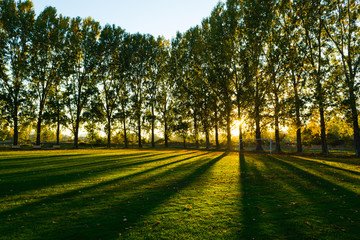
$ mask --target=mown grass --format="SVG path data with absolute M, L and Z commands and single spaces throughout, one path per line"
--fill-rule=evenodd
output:
M 298 156 L 245 154 L 240 157 L 235 153 L 175 150 L 160 151 L 140 150 L 67 150 L 61 151 L 3 152 L 0 156 L 0 239 L 359 239 L 360 229 L 360 169 L 358 161 L 354 159 L 316 158 Z

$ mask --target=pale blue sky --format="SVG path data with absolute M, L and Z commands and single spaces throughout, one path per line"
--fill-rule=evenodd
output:
M 200 24 L 203 18 L 208 17 L 213 9 L 220 0 L 33 0 L 35 10 L 38 15 L 46 6 L 52 6 L 57 8 L 58 12 L 66 16 L 73 17 L 79 16 L 83 18 L 89 16 L 100 22 L 102 26 L 107 23 L 114 24 L 121 27 L 130 33 L 149 33 L 155 36 L 162 35 L 168 39 L 174 37 L 177 31 L 184 32 L 193 26 Z

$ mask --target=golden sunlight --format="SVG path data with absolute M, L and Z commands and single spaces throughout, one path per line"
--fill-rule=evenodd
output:
M 232 125 L 231 132 L 232 136 L 234 136 L 238 137 L 239 135 L 239 127 L 242 123 L 242 120 L 235 120 Z

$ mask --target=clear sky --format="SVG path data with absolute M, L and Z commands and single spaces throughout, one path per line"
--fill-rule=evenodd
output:
M 175 36 L 177 31 L 184 32 L 193 26 L 200 24 L 203 18 L 208 17 L 213 9 L 220 0 L 33 0 L 35 10 L 37 15 L 47 6 L 57 7 L 58 13 L 66 16 L 73 17 L 79 16 L 84 18 L 89 16 L 100 22 L 103 26 L 108 23 L 117 25 L 124 29 L 130 33 L 149 33 L 156 37 L 162 34 L 165 38 L 170 39 Z

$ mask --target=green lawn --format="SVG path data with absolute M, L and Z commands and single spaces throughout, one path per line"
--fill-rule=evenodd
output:
M 335 239 L 360 239 L 360 161 L 355 159 L 327 158 L 316 158 L 282 155 L 264 155 L 246 154 L 239 159 L 238 154 L 217 152 L 170 150 L 165 151 L 137 150 L 65 150 L 61 151 L 46 151 L 0 152 L 0 239 Z

